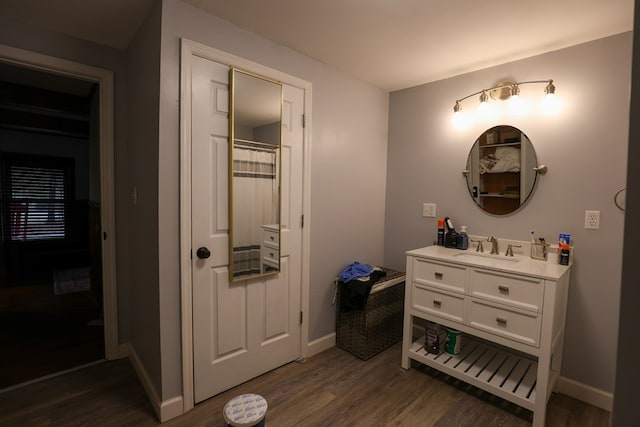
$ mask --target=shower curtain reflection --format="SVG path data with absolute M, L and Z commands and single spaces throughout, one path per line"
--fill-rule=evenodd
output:
M 236 277 L 260 273 L 261 226 L 268 224 L 277 224 L 279 219 L 277 200 L 273 195 L 278 193 L 277 182 L 277 148 L 252 148 L 241 146 L 237 141 L 233 149 L 234 211 L 233 223 L 241 226 L 234 226 L 233 271 Z

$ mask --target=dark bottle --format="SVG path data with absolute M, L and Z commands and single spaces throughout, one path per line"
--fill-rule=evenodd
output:
M 564 265 L 569 265 L 570 251 L 570 246 L 567 244 L 560 244 L 559 264 Z
M 445 220 L 443 219 L 438 219 L 437 240 L 437 245 L 442 246 L 444 246 L 445 230 Z
M 445 236 L 445 241 L 444 246 L 450 248 L 457 248 L 457 233 L 450 218 L 445 216 L 445 222 L 447 229 Z

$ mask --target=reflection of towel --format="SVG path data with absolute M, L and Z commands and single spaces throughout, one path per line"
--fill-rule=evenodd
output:
M 487 155 L 480 159 L 480 174 L 489 173 L 514 172 L 520 172 L 520 148 L 508 146 L 506 147 L 496 147 L 495 153 Z

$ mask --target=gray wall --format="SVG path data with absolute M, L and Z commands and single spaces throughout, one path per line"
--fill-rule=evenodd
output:
M 121 305 L 119 309 L 124 331 L 120 341 L 129 343 L 137 354 L 160 396 L 163 389 L 164 378 L 167 374 L 162 371 L 162 354 L 160 341 L 159 266 L 158 241 L 159 237 L 158 216 L 158 152 L 159 118 L 161 2 L 157 1 L 127 50 L 127 65 L 129 106 L 127 137 L 131 143 L 127 144 L 122 171 L 126 176 L 126 186 L 123 190 L 123 208 L 127 213 L 126 221 L 118 224 L 126 247 L 126 257 L 119 257 L 119 267 L 126 279 L 119 287 Z M 135 204 L 132 195 L 135 187 L 137 191 L 137 204 Z M 170 372 L 172 376 L 180 375 L 180 367 L 177 372 Z
M 417 87 L 392 93 L 390 103 L 385 232 L 385 264 L 399 269 L 404 266 L 406 250 L 432 244 L 436 237 L 436 219 L 421 217 L 422 202 L 437 203 L 437 217 L 450 216 L 456 225 L 468 225 L 470 234 L 493 235 L 504 238 L 527 240 L 531 228 L 549 241 L 556 241 L 559 233 L 570 233 L 576 246 L 570 286 L 563 376 L 608 392 L 613 392 L 615 371 L 624 215 L 613 203 L 614 194 L 625 186 L 631 50 L 631 32 L 607 38 Z M 554 117 L 546 117 L 533 113 L 525 118 L 502 120 L 524 131 L 533 143 L 540 163 L 548 165 L 549 172 L 540 178 L 532 199 L 517 212 L 503 217 L 486 214 L 474 205 L 469 196 L 462 173 L 470 147 L 483 130 L 499 123 L 477 123 L 467 130 L 454 130 L 451 123 L 452 109 L 456 99 L 505 79 L 522 81 L 553 78 L 564 105 L 562 113 Z M 601 210 L 601 230 L 584 230 L 584 210 Z M 475 109 L 477 100 L 462 105 L 469 110 Z
M 181 394 L 180 371 L 179 204 L 179 39 L 185 38 L 216 48 L 309 81 L 313 84 L 312 126 L 311 213 L 305 222 L 311 226 L 310 307 L 310 341 L 334 332 L 333 280 L 346 264 L 355 260 L 374 263 L 383 263 L 384 198 L 388 109 L 388 93 L 352 78 L 307 57 L 245 31 L 178 0 L 164 0 L 163 5 L 160 117 L 159 178 L 159 228 L 162 232 L 159 237 L 160 255 L 159 265 L 163 387 L 163 398 Z
M 640 169 L 635 166 L 635 162 L 640 160 L 640 120 L 630 120 L 628 159 L 628 169 L 626 197 L 624 250 L 620 307 L 617 366 L 612 424 L 615 427 L 635 426 L 640 425 L 640 411 L 638 411 L 638 401 L 637 388 L 640 381 L 640 370 L 637 365 L 640 358 L 640 342 L 638 338 L 638 326 L 640 322 L 640 311 L 637 306 L 640 299 L 640 269 L 638 243 L 640 236 L 640 174 Z M 640 117 L 640 32 L 634 32 L 633 65 L 630 118 Z M 640 28 L 640 1 L 635 1 L 635 28 Z

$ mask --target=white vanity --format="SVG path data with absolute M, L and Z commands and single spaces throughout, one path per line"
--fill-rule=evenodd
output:
M 534 412 L 533 426 L 544 426 L 547 402 L 560 372 L 562 358 L 570 267 L 559 265 L 555 259 L 546 261 L 530 259 L 525 241 L 525 254 L 512 257 L 476 252 L 471 248 L 465 251 L 434 246 L 407 251 L 402 367 L 409 370 L 412 360 L 422 363 Z M 423 322 L 420 318 L 462 331 L 462 349 L 459 355 L 426 353 Z

